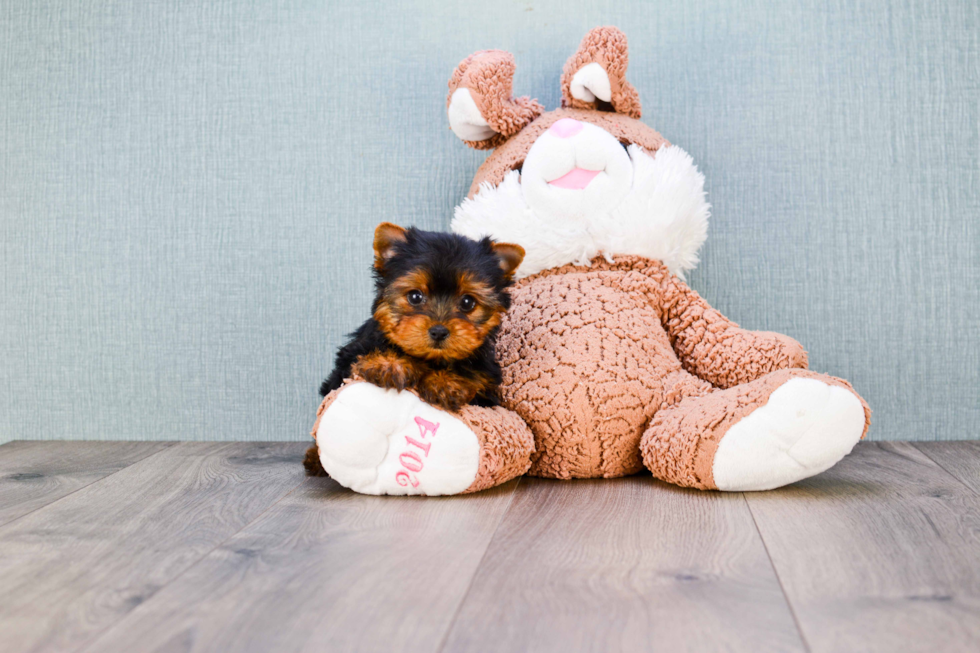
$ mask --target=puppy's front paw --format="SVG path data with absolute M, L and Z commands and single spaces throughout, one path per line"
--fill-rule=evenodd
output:
M 416 384 L 420 376 L 419 370 L 413 362 L 389 352 L 378 352 L 362 356 L 353 366 L 352 371 L 369 383 L 387 389 L 403 390 Z
M 455 412 L 473 400 L 482 385 L 472 380 L 460 376 L 451 372 L 441 370 L 431 372 L 424 377 L 419 392 L 423 400 L 433 405 L 442 407 Z

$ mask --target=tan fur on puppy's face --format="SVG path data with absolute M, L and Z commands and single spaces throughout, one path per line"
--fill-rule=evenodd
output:
M 462 272 L 457 276 L 454 293 L 437 297 L 431 295 L 431 279 L 425 270 L 414 270 L 389 284 L 374 314 L 375 319 L 387 337 L 410 355 L 429 360 L 460 360 L 468 357 L 482 344 L 491 331 L 499 325 L 504 311 L 493 288 L 467 272 Z M 428 331 L 437 324 L 448 328 L 449 334 L 441 343 L 434 343 Z M 408 295 L 414 291 L 420 292 L 426 299 L 419 305 L 412 305 Z M 464 297 L 472 297 L 476 305 L 468 312 L 464 310 L 462 304 Z

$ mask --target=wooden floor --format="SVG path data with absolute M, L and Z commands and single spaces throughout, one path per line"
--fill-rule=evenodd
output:
M 65 443 L 13 442 L 0 447 L 0 650 L 5 651 L 420 651 L 980 651 L 980 443 L 863 443 L 837 467 L 820 476 L 778 491 L 740 494 L 705 493 L 675 488 L 647 477 L 565 482 L 526 478 L 477 495 L 436 499 L 357 496 L 327 479 L 304 479 L 299 461 L 307 443 Z

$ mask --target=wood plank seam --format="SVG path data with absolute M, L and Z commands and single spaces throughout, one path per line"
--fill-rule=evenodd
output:
M 135 460 L 124 466 L 100 478 L 94 479 L 90 482 L 84 485 L 78 487 L 46 504 L 40 505 L 33 509 L 8 521 L 0 523 L 0 526 L 6 526 L 15 523 L 19 520 L 32 514 L 37 511 L 53 505 L 71 496 L 77 492 L 101 482 L 130 467 L 135 464 L 142 462 L 155 456 L 167 450 L 178 443 L 177 441 L 163 443 L 165 446 L 156 451 L 149 452 L 147 455 Z M 35 442 L 24 440 L 15 440 L 4 444 L 10 444 L 16 442 Z
M 960 479 L 958 475 L 946 468 L 941 461 L 929 453 L 929 449 L 920 445 L 929 443 L 909 442 L 913 447 L 924 455 L 951 477 L 958 483 L 964 486 L 972 493 L 980 496 L 980 493 L 974 488 Z
M 752 519 L 753 524 L 765 551 L 767 557 L 783 596 L 785 602 L 789 610 L 803 646 L 808 653 L 812 650 L 810 645 L 806 638 L 802 628 L 794 606 L 788 595 L 779 571 L 774 562 L 770 553 L 768 544 L 759 527 L 751 505 L 745 493 L 740 493 Z
M 909 442 L 861 442 L 850 455 L 829 471 L 773 492 L 745 494 L 794 616 L 807 636 L 806 645 L 813 651 L 865 650 L 870 651 L 896 651 L 977 650 L 980 584 L 975 555 L 979 513 L 976 487 L 969 487 L 977 466 L 957 447 L 937 447 L 933 453 L 961 473 L 959 478 Z
M 310 483 L 313 479 L 307 477 L 266 508 L 253 519 L 209 550 L 171 579 L 159 587 L 149 596 L 145 599 L 141 605 L 150 604 L 161 591 L 178 580 L 237 535 L 250 526 L 270 510 L 296 491 Z M 129 615 L 127 615 L 110 625 L 89 639 L 88 643 L 76 651 L 94 650 L 91 648 L 97 645 L 100 640 L 116 628 L 122 626 Z
M 437 651 L 445 630 L 497 526 L 498 519 L 509 504 L 516 481 L 474 496 L 439 498 L 402 498 L 362 496 L 344 489 L 331 479 L 315 478 L 296 489 L 271 510 L 154 597 L 133 609 L 123 624 L 93 642 L 85 651 L 184 650 L 323 650 L 324 646 L 337 651 L 376 650 L 409 651 Z M 379 620 L 372 609 L 381 593 L 387 593 L 385 618 Z
M 7 593 L 0 603 L 14 609 L 0 618 L 0 629 L 12 650 L 54 649 L 74 650 L 87 645 L 91 638 L 130 613 L 133 608 L 160 591 L 155 585 L 169 586 L 170 577 L 197 561 L 200 550 L 207 552 L 273 503 L 282 499 L 305 480 L 299 461 L 305 448 L 304 443 L 216 443 L 182 442 L 162 449 L 163 456 L 147 457 L 101 484 L 93 482 L 85 491 L 63 503 L 53 502 L 27 519 L 1 528 L 0 584 L 25 588 L 24 594 Z M 68 547 L 51 542 L 48 520 L 54 518 L 60 539 Z M 46 597 L 35 602 L 30 592 Z M 51 573 L 35 573 L 42 568 L 52 569 Z
M 643 475 L 616 479 L 594 479 L 573 482 L 531 478 L 524 480 L 484 559 L 441 651 L 508 652 L 517 650 L 548 651 L 680 650 L 807 651 L 741 493 L 702 492 L 673 486 Z
M 510 511 L 524 477 L 522 476 L 516 479 L 515 485 L 508 499 L 507 508 L 502 511 L 495 525 L 493 535 L 489 538 L 479 561 L 475 567 L 467 585 L 466 591 L 462 594 L 452 617 L 447 624 L 439 645 L 436 649 L 437 653 L 442 653 L 447 643 L 450 634 L 462 608 L 469 595 L 475 580 L 487 556 L 496 539 L 498 531 L 505 518 Z

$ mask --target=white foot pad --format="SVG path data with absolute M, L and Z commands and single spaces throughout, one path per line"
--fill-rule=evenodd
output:
M 459 419 L 422 401 L 412 393 L 383 389 L 367 383 L 358 383 L 343 390 L 322 416 L 316 435 L 321 463 L 329 475 L 343 486 L 364 494 L 413 495 L 446 495 L 460 493 L 472 484 L 478 471 L 480 448 L 476 435 Z
M 815 379 L 793 378 L 772 392 L 767 403 L 746 416 L 728 430 L 720 442 L 713 463 L 713 476 L 718 489 L 728 491 L 751 491 L 777 488 L 825 471 L 842 459 L 860 439 L 865 427 L 864 410 L 858 398 L 844 387 L 830 385 Z

